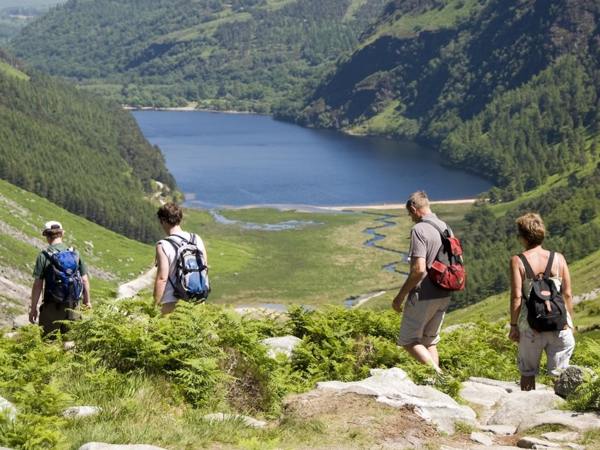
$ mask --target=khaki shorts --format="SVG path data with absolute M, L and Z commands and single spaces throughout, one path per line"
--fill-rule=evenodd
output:
M 405 305 L 397 343 L 402 346 L 420 344 L 427 346 L 436 345 L 440 340 L 439 335 L 444 317 L 449 305 L 450 301 L 449 297 L 439 299 L 423 300 L 418 300 L 418 294 L 415 293 L 410 295 Z
M 518 355 L 518 365 L 522 376 L 536 376 L 539 372 L 540 362 L 543 350 L 547 355 L 547 373 L 553 376 L 558 376 L 560 372 L 569 366 L 569 362 L 575 346 L 575 342 L 573 334 L 570 328 L 560 331 L 537 332 L 528 327 L 524 327 L 520 329 L 520 335 Z
M 63 333 L 67 332 L 67 327 L 62 323 L 57 322 L 59 321 L 72 320 L 81 320 L 81 315 L 71 309 L 74 306 L 66 304 L 49 302 L 47 303 L 41 303 L 39 315 L 39 325 L 42 326 L 44 334 L 48 334 L 59 329 Z

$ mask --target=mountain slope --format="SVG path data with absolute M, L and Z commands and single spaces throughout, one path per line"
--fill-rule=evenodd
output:
M 68 1 L 28 27 L 11 43 L 15 53 L 40 69 L 52 74 L 72 78 L 130 104 L 153 105 L 183 104 L 187 101 L 200 101 L 203 106 L 267 111 L 275 104 L 298 100 L 306 89 L 313 86 L 339 55 L 353 48 L 360 33 L 381 11 L 386 0 L 239 0 L 232 2 L 220 0 L 149 0 L 142 2 L 135 0 Z
M 70 211 L 131 237 L 143 240 L 154 240 L 160 232 L 153 216 L 154 208 L 146 198 L 153 190 L 153 180 L 162 182 L 170 189 L 174 189 L 175 183 L 165 166 L 161 152 L 145 140 L 131 115 L 121 110 L 118 105 L 109 103 L 45 76 L 35 73 L 29 77 L 11 65 L 6 58 L 0 66 L 0 177 L 61 205 Z
M 450 12 L 459 3 L 448 0 L 436 2 L 393 2 L 374 28 L 363 37 L 362 43 L 352 56 L 340 62 L 335 73 L 319 86 L 305 108 L 294 116 L 288 112 L 283 116 L 295 119 L 306 125 L 337 128 L 360 134 L 382 134 L 415 137 L 440 146 L 449 163 L 480 173 L 509 191 L 506 198 L 537 186 L 549 175 L 563 171 L 569 163 L 582 163 L 581 143 L 588 131 L 596 132 L 600 111 L 598 104 L 599 81 L 600 3 L 591 0 L 529 1 L 511 1 L 461 2 L 466 13 L 452 16 Z

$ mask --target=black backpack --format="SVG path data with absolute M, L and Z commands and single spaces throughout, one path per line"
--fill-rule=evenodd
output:
M 75 305 L 80 301 L 83 291 L 83 286 L 82 277 L 80 271 L 80 260 L 78 252 L 71 248 L 61 251 L 43 251 L 43 253 L 50 262 L 50 266 L 46 269 L 44 291 L 44 301 L 58 303 L 65 303 Z
M 550 278 L 555 252 L 550 252 L 548 264 L 543 274 L 535 275 L 532 268 L 523 254 L 518 255 L 525 268 L 527 278 L 533 280 L 532 288 L 528 298 L 525 303 L 528 311 L 527 318 L 529 324 L 531 328 L 539 332 L 546 331 L 556 331 L 563 330 L 567 324 L 567 316 L 565 304 L 561 292 L 559 292 L 554 282 Z

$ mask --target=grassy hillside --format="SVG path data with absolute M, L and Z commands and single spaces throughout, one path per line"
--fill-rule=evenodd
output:
M 142 3 L 135 1 L 100 0 L 96 1 L 69 1 L 26 28 L 10 45 L 16 54 L 42 71 L 71 78 L 92 89 L 128 104 L 172 106 L 195 102 L 206 108 L 249 110 L 268 112 L 273 106 L 297 101 L 316 85 L 338 56 L 349 51 L 356 45 L 359 34 L 378 16 L 385 4 L 385 0 L 283 0 L 239 0 L 235 1 L 149 0 Z
M 158 225 L 151 218 L 154 208 L 148 199 L 155 191 L 155 181 L 160 181 L 166 186 L 164 194 L 174 195 L 175 183 L 165 166 L 162 154 L 145 140 L 132 116 L 117 105 L 80 91 L 74 87 L 37 73 L 29 77 L 17 62 L 0 51 L 0 177 L 47 198 L 73 212 L 121 233 L 140 240 L 151 241 L 159 236 Z

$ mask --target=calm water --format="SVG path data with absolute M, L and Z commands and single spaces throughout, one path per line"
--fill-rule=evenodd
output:
M 298 204 L 322 206 L 391 203 L 403 203 L 410 192 L 425 189 L 434 200 L 445 200 L 471 197 L 491 187 L 488 182 L 472 175 L 442 167 L 436 154 L 431 150 L 410 142 L 398 142 L 375 138 L 358 138 L 331 131 L 312 130 L 274 120 L 266 116 L 225 114 L 202 112 L 165 112 L 146 111 L 133 113 L 143 132 L 150 142 L 160 147 L 164 153 L 168 167 L 175 177 L 180 188 L 187 195 L 188 204 L 205 207 L 277 204 Z

